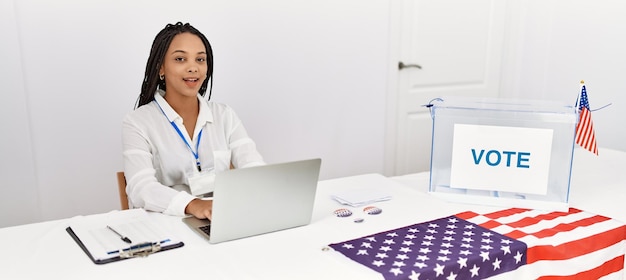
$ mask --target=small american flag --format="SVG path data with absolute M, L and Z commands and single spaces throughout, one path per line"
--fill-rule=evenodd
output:
M 626 246 L 626 227 L 623 223 L 601 216 L 570 208 L 570 212 L 555 212 L 513 208 L 483 215 L 472 212 L 465 212 L 435 220 L 329 245 L 336 251 L 380 273 L 386 279 L 482 279 L 502 274 L 505 279 L 600 279 L 622 279 Z
M 584 81 L 581 81 L 581 93 L 580 93 L 578 109 L 580 118 L 576 129 L 576 143 L 585 149 L 597 155 L 598 155 L 598 151 L 596 142 L 595 133 L 591 116 L 591 111 L 590 109 Z

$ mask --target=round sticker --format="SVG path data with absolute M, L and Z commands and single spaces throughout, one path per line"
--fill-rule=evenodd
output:
M 363 209 L 364 212 L 370 215 L 376 215 L 382 213 L 382 209 L 381 209 L 377 207 L 372 206 L 368 206 Z
M 352 215 L 352 213 L 349 209 L 341 208 L 336 210 L 335 209 L 334 214 L 338 217 L 347 217 Z

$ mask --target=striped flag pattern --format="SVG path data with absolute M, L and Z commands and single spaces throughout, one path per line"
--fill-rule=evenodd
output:
M 511 208 L 505 210 L 483 214 L 468 211 L 452 216 L 330 245 L 333 249 L 358 262 L 382 274 L 385 279 L 482 279 L 486 278 L 505 279 L 538 279 L 543 280 L 562 279 L 566 280 L 591 279 L 623 279 L 626 247 L 626 225 L 613 219 L 572 208 L 567 212 L 550 212 L 538 210 Z M 454 225 L 460 226 L 462 238 L 457 239 L 448 227 L 440 228 L 441 225 L 450 224 L 454 219 Z M 434 234 L 427 234 L 426 230 L 436 231 L 447 232 L 443 238 Z M 475 228 L 482 229 L 475 235 L 469 235 L 468 228 Z M 451 254 L 457 246 L 463 254 L 457 255 Z M 522 248 L 509 240 L 523 243 Z M 469 239 L 476 240 L 478 244 L 465 241 Z M 437 248 L 443 244 L 449 244 L 447 248 Z M 495 249 L 492 253 L 488 248 Z
M 576 132 L 576 143 L 585 149 L 597 155 L 598 155 L 597 143 L 596 142 L 595 133 L 591 116 L 591 112 L 586 91 L 586 87 L 583 80 L 581 82 L 581 93 L 580 93 L 578 109 L 579 113 L 579 121 L 577 125 Z
M 513 208 L 483 215 L 471 212 L 460 213 L 456 216 L 528 244 L 527 263 L 521 270 L 524 274 L 524 279 L 539 279 L 543 280 L 558 279 L 599 279 L 603 277 L 607 279 L 622 279 L 624 275 L 624 255 L 626 251 L 626 225 L 613 219 L 572 208 L 567 212 L 550 212 L 535 210 Z

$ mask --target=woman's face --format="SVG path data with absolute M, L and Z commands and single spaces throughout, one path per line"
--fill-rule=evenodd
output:
M 201 39 L 196 35 L 189 33 L 181 33 L 174 37 L 165 55 L 163 63 L 160 70 L 160 75 L 164 75 L 166 87 L 166 96 L 171 94 L 176 95 L 182 95 L 188 97 L 195 97 L 204 81 L 207 77 L 207 56 L 206 49 Z

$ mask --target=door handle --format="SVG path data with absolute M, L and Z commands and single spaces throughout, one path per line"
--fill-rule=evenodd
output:
M 416 68 L 421 69 L 423 68 L 419 65 L 417 64 L 404 64 L 404 63 L 400 61 L 398 64 L 398 69 L 401 70 L 407 68 Z

